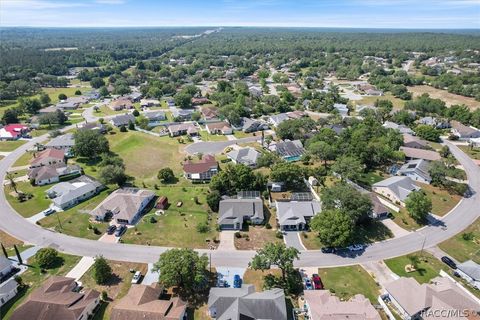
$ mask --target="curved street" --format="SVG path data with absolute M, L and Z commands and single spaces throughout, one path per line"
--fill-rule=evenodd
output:
M 366 248 L 363 252 L 356 254 L 351 253 L 343 255 L 323 254 L 319 250 L 305 251 L 301 252 L 300 260 L 295 264 L 299 267 L 316 267 L 337 266 L 376 261 L 397 256 L 403 255 L 433 246 L 457 234 L 474 222 L 480 215 L 480 197 L 478 193 L 480 189 L 480 169 L 472 160 L 457 147 L 449 142 L 446 142 L 453 154 L 465 169 L 473 195 L 462 200 L 452 211 L 436 224 L 428 226 L 404 236 L 373 244 Z M 6 199 L 2 182 L 0 193 L 0 229 L 16 238 L 25 242 L 43 247 L 49 246 L 66 253 L 81 256 L 90 256 L 103 255 L 106 259 L 124 261 L 149 263 L 157 261 L 160 254 L 170 248 L 162 247 L 134 245 L 115 243 L 107 243 L 69 236 L 51 231 L 31 223 L 17 213 L 10 205 Z M 245 267 L 254 255 L 255 251 L 219 250 L 196 250 L 202 253 L 206 253 L 211 257 L 213 266 Z M 0 161 L 0 179 L 4 180 L 7 171 L 20 156 L 27 150 L 33 147 L 37 142 L 41 142 L 47 139 L 47 134 L 27 142 Z

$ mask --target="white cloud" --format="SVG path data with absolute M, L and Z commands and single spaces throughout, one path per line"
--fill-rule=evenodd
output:
M 126 0 L 96 0 L 95 2 L 99 4 L 115 5 L 122 4 L 126 3 Z
M 66 2 L 38 0 L 2 0 L 1 9 L 14 9 L 37 10 L 54 9 L 63 8 L 67 8 L 87 6 L 87 3 L 73 2 Z

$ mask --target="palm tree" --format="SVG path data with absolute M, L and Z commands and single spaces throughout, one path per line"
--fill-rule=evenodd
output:
M 10 187 L 14 190 L 16 194 L 18 194 L 17 185 L 15 181 L 14 177 L 10 172 L 8 173 L 7 173 L 6 177 L 9 181 L 10 183 Z

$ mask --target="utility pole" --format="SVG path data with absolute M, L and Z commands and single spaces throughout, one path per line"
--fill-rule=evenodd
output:
M 424 239 L 422 244 L 421 253 L 420 251 L 420 255 L 423 259 L 423 253 L 426 240 L 426 235 L 424 235 Z

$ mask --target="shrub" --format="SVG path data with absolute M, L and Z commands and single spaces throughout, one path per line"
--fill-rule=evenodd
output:
M 467 233 L 463 233 L 462 235 L 462 239 L 466 241 L 472 241 L 474 239 L 474 235 L 473 232 L 469 232 Z
M 275 235 L 277 238 L 282 239 L 283 239 L 283 233 L 281 231 L 277 231 Z
M 107 263 L 106 259 L 101 256 L 95 257 L 95 261 L 93 265 L 93 278 L 97 284 L 106 284 L 111 277 L 112 275 L 112 270 L 108 263 Z
M 156 217 L 151 216 L 153 217 L 150 217 L 149 222 L 153 224 L 157 222 L 158 221 L 154 218 Z
M 108 297 L 108 294 L 104 289 L 101 293 L 101 300 L 103 301 L 107 301 Z
M 242 238 L 242 234 L 238 231 L 236 232 L 235 233 L 235 237 L 238 238 Z
M 270 223 L 266 223 L 265 228 L 268 229 L 272 229 L 272 225 L 271 227 Z
M 52 248 L 42 248 L 36 253 L 35 258 L 36 261 L 40 268 L 45 269 L 52 268 L 50 267 L 54 266 L 58 257 L 58 251 Z
M 199 223 L 196 227 L 197 232 L 202 233 L 206 233 L 210 231 L 210 228 L 206 222 L 201 222 L 203 223 Z

